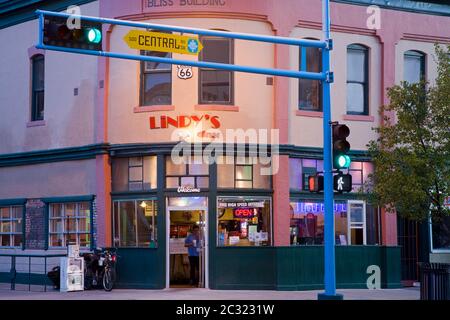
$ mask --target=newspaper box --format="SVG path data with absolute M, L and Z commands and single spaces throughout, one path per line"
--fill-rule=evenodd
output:
M 79 246 L 68 246 L 68 256 L 61 258 L 60 277 L 60 291 L 63 292 L 76 291 L 80 291 L 84 290 L 84 259 L 79 256 Z

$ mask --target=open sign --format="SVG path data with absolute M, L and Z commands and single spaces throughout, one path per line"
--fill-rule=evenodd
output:
M 237 208 L 233 210 L 233 214 L 235 218 L 253 218 L 255 215 L 255 210 L 252 208 Z

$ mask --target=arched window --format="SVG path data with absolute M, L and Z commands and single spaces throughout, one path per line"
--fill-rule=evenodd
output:
M 368 115 L 368 61 L 368 48 L 358 44 L 352 44 L 347 47 L 347 114 Z
M 44 102 L 45 80 L 45 60 L 44 55 L 40 54 L 36 54 L 31 58 L 32 70 L 32 81 L 31 114 L 31 121 L 40 121 L 44 120 Z
M 421 52 L 415 51 L 407 51 L 404 55 L 404 80 L 412 84 L 420 82 L 423 79 L 425 79 L 425 54 Z
M 233 71 L 219 70 L 204 68 L 199 68 L 199 104 L 216 104 L 231 105 L 234 103 L 233 76 Z M 234 64 L 234 56 L 233 39 L 224 38 L 209 36 L 204 36 L 200 38 L 200 40 L 204 47 L 199 56 L 199 61 L 230 64 Z
M 299 79 L 299 110 L 322 111 L 322 90 L 321 81 L 317 80 L 303 79 Z M 300 47 L 299 62 L 300 60 L 300 71 L 303 71 L 320 73 L 322 68 L 321 52 L 321 48 L 305 47 Z M 312 40 L 318 40 L 316 39 L 306 38 Z

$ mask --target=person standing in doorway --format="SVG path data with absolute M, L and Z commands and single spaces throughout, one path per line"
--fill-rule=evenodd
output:
M 200 230 L 198 225 L 194 225 L 192 229 L 192 233 L 187 237 L 185 241 L 185 245 L 188 249 L 188 256 L 190 264 L 190 284 L 195 287 L 198 287 L 199 279 L 199 255 L 201 246 L 200 239 Z

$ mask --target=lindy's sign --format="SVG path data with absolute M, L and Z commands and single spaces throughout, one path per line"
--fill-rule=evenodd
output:
M 208 124 L 213 129 L 217 129 L 221 127 L 221 124 L 218 116 L 212 116 L 207 114 L 202 116 L 192 115 L 193 116 L 182 115 L 174 117 L 164 115 L 157 117 L 152 115 L 149 120 L 151 130 L 158 129 L 166 129 L 170 127 L 179 128 L 187 128 L 191 126 L 197 126 L 202 121 L 205 125 Z
M 140 50 L 164 52 L 178 53 L 183 54 L 198 55 L 203 48 L 203 47 L 197 37 L 191 36 L 183 36 L 172 34 L 145 31 L 141 30 L 130 30 L 123 39 L 131 49 L 136 49 Z

